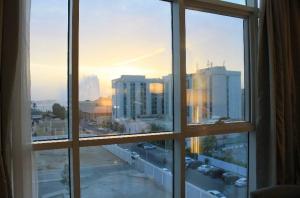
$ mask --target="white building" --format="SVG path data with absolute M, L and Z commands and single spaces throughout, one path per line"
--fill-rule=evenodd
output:
M 171 84 L 168 81 L 172 79 L 171 76 L 167 76 L 162 79 L 157 78 L 147 79 L 143 76 L 137 75 L 122 75 L 121 77 L 112 81 L 112 86 L 115 91 L 115 93 L 112 98 L 113 118 L 129 118 L 129 119 L 158 117 L 163 116 L 167 111 L 169 115 L 171 115 L 172 109 L 172 105 L 168 103 L 170 96 L 165 95 L 168 93 L 172 94 Z
M 189 123 L 197 123 L 216 118 L 222 117 L 226 117 L 232 119 L 241 119 L 242 117 L 241 96 L 242 98 L 241 85 L 241 72 L 237 71 L 229 71 L 223 66 L 217 66 L 215 67 L 205 68 L 199 70 L 195 73 L 187 75 L 187 115 Z
M 196 123 L 209 121 L 216 118 L 225 117 L 233 120 L 242 118 L 242 105 L 241 72 L 237 71 L 229 71 L 222 65 L 198 70 L 194 73 L 187 75 L 186 85 L 187 89 L 187 118 L 189 123 Z M 119 78 L 112 81 L 112 86 L 115 90 L 112 100 L 113 116 L 114 119 L 121 118 L 129 119 L 144 118 L 164 118 L 170 120 L 173 118 L 173 79 L 171 74 L 160 78 L 148 79 L 140 75 L 123 75 Z

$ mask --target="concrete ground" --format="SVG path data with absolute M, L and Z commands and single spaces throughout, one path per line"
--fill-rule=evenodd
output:
M 164 198 L 171 198 L 172 194 L 165 191 L 162 187 L 157 185 L 154 181 L 132 167 L 127 163 L 121 160 L 103 148 L 104 147 L 96 146 L 98 147 L 81 148 L 80 152 L 81 164 L 81 192 L 83 198 L 151 198 L 155 197 Z M 35 160 L 37 160 L 36 167 L 38 170 L 38 181 L 39 197 L 44 198 L 51 194 L 65 190 L 67 193 L 67 187 L 62 182 L 63 169 L 65 161 L 64 160 L 66 156 L 64 152 L 57 152 L 58 153 L 48 152 L 40 153 Z
M 82 198 L 96 198 L 100 197 L 115 198 L 123 197 L 121 198 L 151 198 L 155 197 L 168 198 L 173 196 L 167 192 L 155 183 L 152 179 L 147 177 L 142 173 L 134 169 L 127 163 L 121 160 L 106 150 L 102 147 L 92 147 L 88 148 L 82 148 L 80 154 L 81 152 L 81 174 Z

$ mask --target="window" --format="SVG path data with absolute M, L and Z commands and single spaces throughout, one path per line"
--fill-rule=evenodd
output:
M 191 110 L 187 116 L 188 124 L 207 123 L 213 123 L 221 119 L 228 121 L 237 121 L 245 119 L 245 111 L 242 104 L 245 104 L 243 93 L 246 89 L 244 85 L 245 74 L 244 69 L 244 20 L 236 17 L 231 17 L 192 10 L 186 10 L 186 62 L 187 82 L 190 86 L 187 89 L 187 106 Z
M 70 191 L 69 186 L 70 186 L 69 163 L 69 154 L 68 149 L 60 149 L 56 150 L 48 150 L 38 151 L 34 152 L 34 162 L 33 162 L 35 170 L 34 170 L 36 177 L 37 185 L 38 189 L 37 194 L 38 197 L 70 197 Z
M 99 195 L 106 197 L 116 197 L 120 196 L 134 198 L 142 197 L 151 198 L 156 196 L 163 198 L 172 198 L 172 166 L 173 164 L 172 141 L 153 141 L 151 142 L 142 142 L 122 144 L 115 144 L 90 147 L 84 147 L 80 149 L 80 169 L 82 197 L 99 197 Z
M 251 177 L 253 169 L 251 162 L 254 129 L 252 108 L 253 76 L 257 23 L 255 1 L 228 1 L 182 0 L 177 1 L 149 0 L 97 0 L 93 1 L 77 0 L 32 0 L 31 28 L 32 132 L 35 178 L 38 191 L 36 197 L 129 197 L 161 197 L 166 198 L 223 197 L 247 197 L 255 178 Z
M 32 133 L 33 141 L 47 140 L 52 139 L 60 139 L 68 137 L 68 91 L 68 61 L 67 53 L 68 37 L 68 0 L 51 0 L 43 1 L 33 0 L 32 3 L 31 20 L 30 49 L 31 91 Z
M 238 197 L 240 198 L 247 197 L 248 175 L 248 133 L 240 133 L 236 134 L 216 135 L 186 138 L 186 159 L 185 157 L 186 165 L 186 191 L 187 197 L 192 197 L 196 194 L 211 194 L 217 191 L 220 195 L 222 194 L 226 197 Z

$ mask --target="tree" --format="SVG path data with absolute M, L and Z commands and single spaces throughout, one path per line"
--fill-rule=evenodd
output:
M 217 144 L 217 140 L 215 136 L 207 136 L 202 139 L 202 143 L 201 146 L 202 144 L 203 153 L 209 155 L 211 155 L 214 150 L 216 150 Z
M 112 128 L 111 126 L 112 130 L 120 132 L 123 132 L 121 133 L 125 132 L 125 126 L 122 124 L 117 122 L 113 122 L 112 124 Z
M 234 159 L 232 154 L 232 150 L 226 150 L 223 154 L 223 160 L 230 163 L 234 162 Z
M 66 111 L 64 107 L 57 103 L 55 103 L 54 105 L 53 103 L 52 110 L 54 115 L 63 120 L 64 118 L 65 120 L 65 117 Z

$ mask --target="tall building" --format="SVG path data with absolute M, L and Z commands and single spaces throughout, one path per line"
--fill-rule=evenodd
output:
M 213 67 L 197 70 L 196 73 L 187 75 L 187 115 L 189 123 L 197 123 L 216 118 L 222 117 L 226 117 L 232 119 L 239 119 L 242 117 L 241 98 L 242 94 L 241 89 L 241 72 L 237 71 L 232 71 L 226 70 L 225 66 L 217 66 Z
M 157 117 L 161 116 L 165 114 L 165 106 L 169 106 L 169 104 L 166 104 L 164 99 L 165 95 L 165 88 L 164 84 L 169 78 L 162 79 L 156 78 L 146 79 L 145 76 L 135 75 L 122 75 L 121 77 L 112 81 L 112 87 L 114 88 L 115 92 L 112 99 L 113 114 L 113 118 L 127 118 L 131 119 Z M 170 94 L 172 93 L 169 87 L 169 84 L 167 88 Z M 170 112 L 169 108 L 167 112 Z
M 198 70 L 194 73 L 188 74 L 186 78 L 187 96 L 187 118 L 189 123 L 196 123 L 208 121 L 221 117 L 226 117 L 232 119 L 242 119 L 242 105 L 241 72 L 237 71 L 229 71 L 222 65 Z M 139 118 L 162 117 L 171 120 L 173 117 L 173 78 L 171 74 L 161 77 L 163 78 L 154 78 L 148 79 L 144 76 L 134 75 L 123 75 L 119 78 L 112 81 L 112 87 L 116 90 L 112 100 L 113 114 L 113 118 L 128 118 L 132 119 Z

